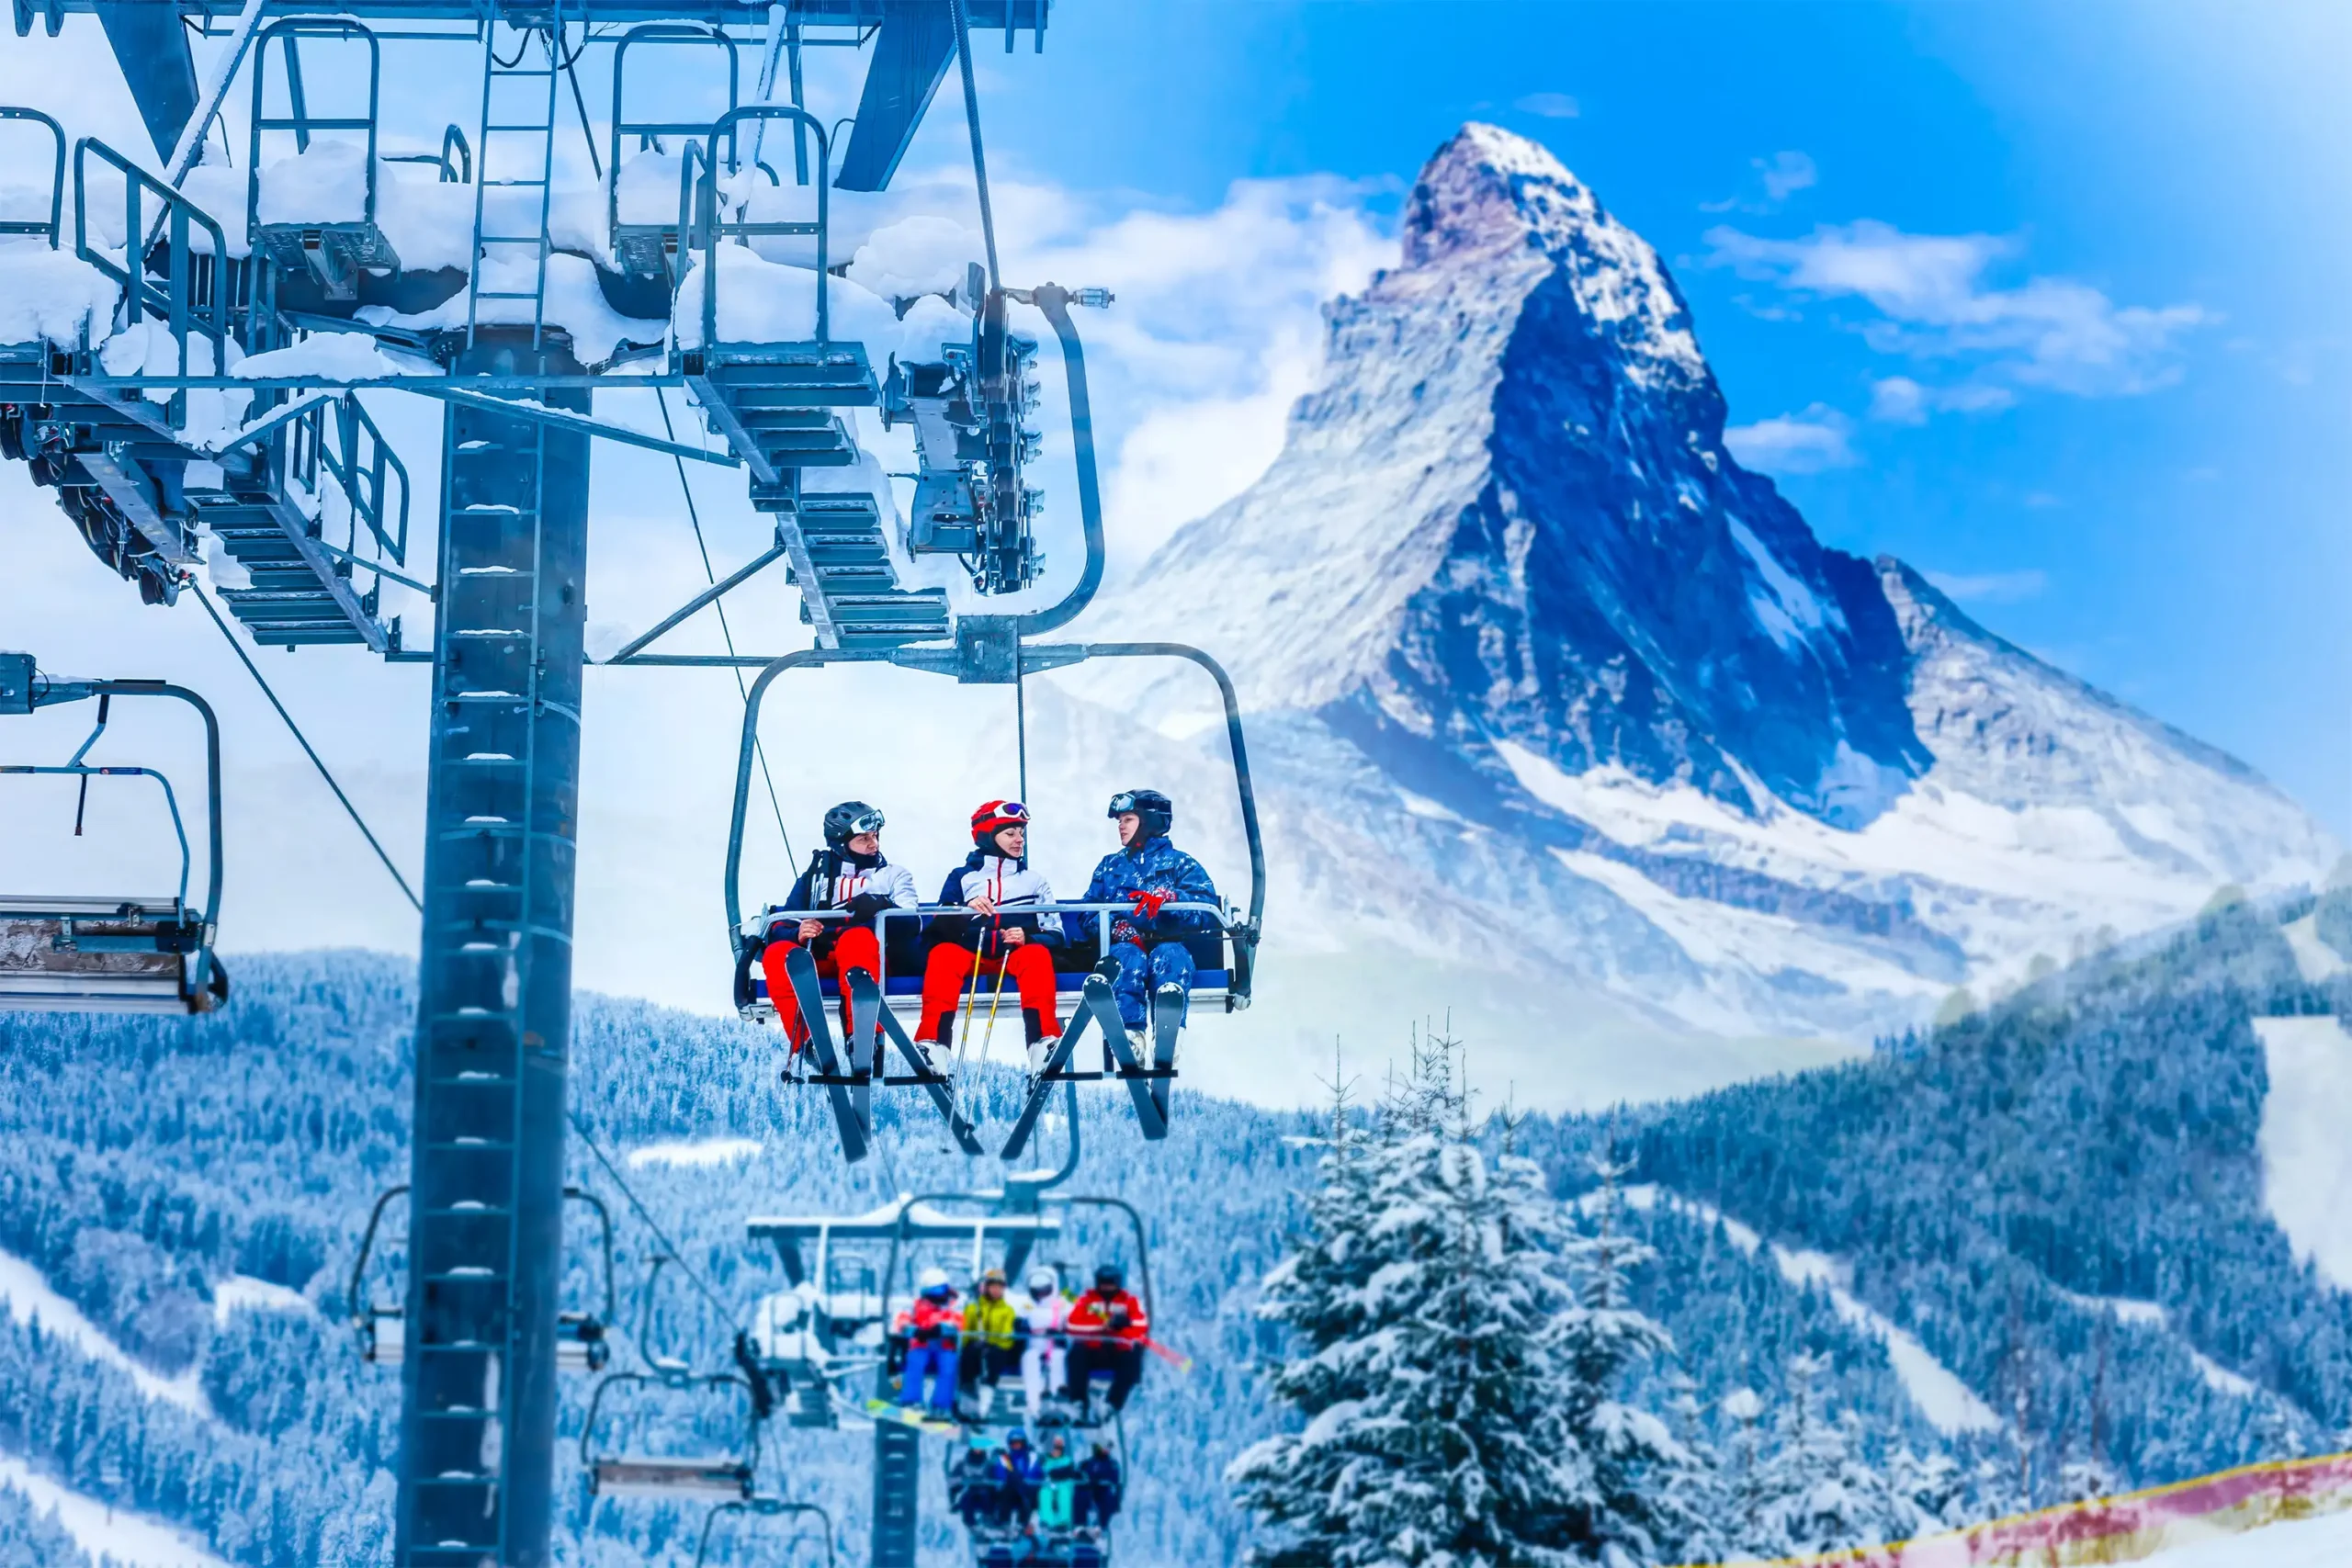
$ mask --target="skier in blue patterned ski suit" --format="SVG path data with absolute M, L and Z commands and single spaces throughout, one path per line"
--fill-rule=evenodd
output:
M 1162 905 L 1175 903 L 1216 904 L 1218 896 L 1207 873 L 1193 858 L 1175 849 L 1167 837 L 1172 823 L 1172 803 L 1158 791 L 1136 790 L 1114 795 L 1106 815 L 1116 820 L 1123 848 L 1101 860 L 1082 897 L 1085 902 L 1119 902 L 1130 906 L 1125 914 L 1112 914 L 1110 955 L 1120 966 L 1114 988 L 1122 1020 L 1131 1032 L 1147 1030 L 1153 992 L 1172 986 L 1181 997 L 1187 992 L 1196 964 L 1185 939 L 1215 935 L 1217 920 L 1204 913 L 1163 910 Z M 1086 939 L 1079 950 L 1091 951 L 1094 916 L 1086 916 Z

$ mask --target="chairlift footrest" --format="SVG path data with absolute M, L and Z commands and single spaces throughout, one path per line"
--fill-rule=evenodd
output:
M 877 1080 L 886 1087 L 901 1087 L 933 1085 L 943 1086 L 952 1086 L 952 1079 L 946 1076 L 933 1073 L 925 1073 L 905 1076 L 887 1076 Z

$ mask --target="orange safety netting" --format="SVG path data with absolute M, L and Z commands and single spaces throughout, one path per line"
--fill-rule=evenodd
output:
M 2352 1509 L 2352 1453 L 2258 1463 L 2153 1489 L 2054 1507 L 1909 1541 L 1776 1560 L 1770 1568 L 2073 1568 L 2078 1565 L 2132 1562 L 2194 1540 L 2240 1533 L 2274 1523 Z M 1752 1559 L 1725 1568 L 1765 1568 Z

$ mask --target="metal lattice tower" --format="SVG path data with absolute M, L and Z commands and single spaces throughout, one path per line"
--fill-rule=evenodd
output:
M 728 868 L 730 935 L 742 939 L 736 883 L 760 694 L 788 668 L 869 660 L 998 686 L 1089 657 L 1185 657 L 1210 671 L 1223 693 L 1252 867 L 1250 913 L 1217 911 L 1232 960 L 1200 998 L 1245 1006 L 1265 876 L 1232 684 L 1206 655 L 1170 644 L 1029 644 L 1069 623 L 1099 586 L 1105 557 L 1083 361 L 1069 307 L 1109 305 L 1107 290 L 1007 288 L 997 267 L 970 59 L 975 31 L 1043 42 L 1047 0 L 16 0 L 17 37 L 80 12 L 98 18 L 160 155 L 153 168 L 34 110 L 0 107 L 0 122 L 54 139 L 55 195 L 47 221 L 9 227 L 90 265 L 119 291 L 119 315 L 74 343 L 0 343 L 0 456 L 27 462 L 97 556 L 154 604 L 176 602 L 204 561 L 247 576 L 219 597 L 263 646 L 339 645 L 433 667 L 406 1281 L 398 1305 L 355 1306 L 370 1358 L 401 1365 L 402 1408 L 394 1561 L 404 1568 L 546 1568 L 555 1499 L 560 1367 L 601 1364 L 560 1287 L 591 454 L 598 438 L 745 470 L 751 507 L 775 522 L 775 544 L 603 663 L 752 668 Z M 688 149 L 678 209 L 628 246 L 563 241 L 633 320 L 669 315 L 662 343 L 632 347 L 626 385 L 689 392 L 716 444 L 651 435 L 594 418 L 591 374 L 549 308 L 558 155 L 582 53 L 650 22 L 736 50 L 761 49 L 760 98 L 702 121 L 656 117 Z M 958 55 L 989 268 L 942 294 L 968 319 L 972 337 L 901 364 L 828 328 L 827 192 L 885 189 Z M 944 591 L 901 585 L 903 554 L 957 556 L 982 596 L 1034 587 L 1041 564 L 1023 468 L 1035 449 L 1036 344 L 1007 326 L 1015 303 L 1051 321 L 1069 377 L 1086 566 L 1059 604 L 1021 615 L 955 615 Z M 815 329 L 803 342 L 727 341 L 712 288 L 693 343 L 684 274 L 719 275 L 720 246 L 808 240 Z M 782 654 L 649 654 L 647 646 L 777 560 L 797 587 L 815 646 Z M 378 34 L 481 72 L 471 144 L 452 126 L 437 155 L 377 153 L 379 106 L 403 97 Z M 470 266 L 404 265 L 377 210 L 382 161 L 437 164 L 440 182 L 473 183 Z M 407 474 L 356 396 L 356 384 L 435 399 L 443 409 L 437 571 L 429 584 L 410 574 Z M 264 136 L 364 135 L 361 210 L 290 218 L 264 209 Z M 921 514 L 896 542 L 886 534 L 886 498 L 804 482 L 808 470 L 858 462 L 851 410 L 915 428 Z M 239 83 L 251 86 L 245 255 L 185 185 Z M 876 1564 L 911 1568 L 917 1539 L 921 1437 L 886 1424 L 876 1436 Z M 325 333 L 429 359 L 438 376 L 227 375 L 229 358 L 297 348 Z M 762 218 L 723 190 L 778 119 L 791 121 L 792 175 L 813 185 L 815 217 Z M 804 48 L 865 63 L 856 112 L 841 142 L 803 104 Z M 1150 1065 L 1123 1054 L 1120 1069 L 1148 1137 L 1165 1135 L 1174 1024 Z M 365 49 L 367 98 L 338 103 L 300 63 L 308 43 Z M 97 351 L 111 329 L 147 325 L 178 348 L 118 373 Z M 403 646 L 401 623 L 381 614 L 386 582 L 431 596 L 430 649 Z M 922 1082 L 954 1118 L 939 1077 L 883 1078 L 869 1049 L 834 1099 L 864 1109 L 875 1083 Z M 249 412 L 233 430 L 194 423 L 197 397 L 229 392 Z M 0 711 L 30 710 L 30 660 L 0 665 Z M 85 220 L 96 189 L 142 243 L 124 245 Z M 1112 1051 L 1127 1052 L 1107 997 L 1088 992 Z M 1039 1083 L 1002 1156 L 1014 1157 L 1044 1105 Z M 220 45 L 200 82 L 189 31 Z M 798 1506 L 746 1494 L 735 1506 L 772 1514 Z

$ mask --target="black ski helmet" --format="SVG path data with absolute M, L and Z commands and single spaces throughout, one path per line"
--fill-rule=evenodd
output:
M 861 801 L 853 800 L 841 803 L 829 809 L 823 819 L 823 832 L 828 846 L 837 852 L 844 850 L 850 838 L 860 833 L 880 831 L 886 820 L 879 810 Z
M 1172 827 L 1173 807 L 1170 798 L 1155 789 L 1121 791 L 1111 798 L 1106 815 L 1113 819 L 1130 811 L 1139 816 L 1142 836 L 1146 840 L 1167 835 Z
M 1119 1291 L 1124 1289 L 1125 1277 L 1123 1269 L 1115 1263 L 1105 1263 L 1097 1267 L 1094 1275 L 1095 1288 L 1099 1291 Z

